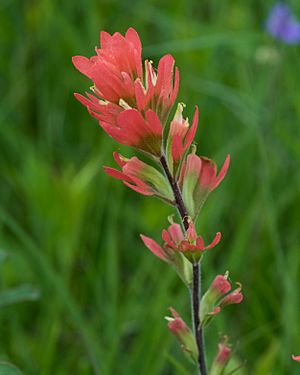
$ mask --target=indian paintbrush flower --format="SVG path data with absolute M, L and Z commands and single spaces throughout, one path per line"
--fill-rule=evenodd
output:
M 155 156 L 161 156 L 162 129 L 177 96 L 179 83 L 179 73 L 176 67 L 174 77 L 174 58 L 170 55 L 166 55 L 159 61 L 157 73 L 155 72 L 151 62 L 145 61 L 145 75 L 143 70 L 141 54 L 142 49 L 139 37 L 134 28 L 129 28 L 124 38 L 119 32 L 112 35 L 105 32 L 100 32 L 100 40 L 101 48 L 96 48 L 96 56 L 89 58 L 78 56 L 73 56 L 73 63 L 78 70 L 92 80 L 93 84 L 91 89 L 93 94 L 87 93 L 87 98 L 77 93 L 74 95 L 82 104 L 86 106 L 91 115 L 97 119 L 101 127 L 113 138 L 118 142 L 125 145 L 131 146 Z
M 168 322 L 168 327 L 175 336 L 179 342 L 182 350 L 184 352 L 191 358 L 193 362 L 197 363 L 198 351 L 196 342 L 192 331 L 176 311 L 176 310 L 171 307 L 169 309 L 173 316 L 174 317 L 165 317 Z
M 216 165 L 214 161 L 205 157 L 199 157 L 192 151 L 187 157 L 182 166 L 179 182 L 183 198 L 188 214 L 192 218 L 193 222 L 197 217 L 203 204 L 207 198 L 210 192 L 217 188 L 226 175 L 230 161 L 230 156 L 228 155 L 218 175 Z
M 219 173 L 213 160 L 195 155 L 195 145 L 189 155 L 198 125 L 198 108 L 196 107 L 191 126 L 188 119 L 183 117 L 183 104 L 179 103 L 173 119 L 167 124 L 168 117 L 177 97 L 179 84 L 179 72 L 171 55 L 165 55 L 159 60 L 157 71 L 150 60 L 142 61 L 142 48 L 139 36 L 133 28 L 129 28 L 124 36 L 119 33 L 111 35 L 106 32 L 100 32 L 100 48 L 96 48 L 96 55 L 89 58 L 78 56 L 73 57 L 73 63 L 77 69 L 92 81 L 91 93 L 86 93 L 86 97 L 76 92 L 75 96 L 99 122 L 104 131 L 121 144 L 130 146 L 151 156 L 154 167 L 136 157 L 126 158 L 116 152 L 112 155 L 121 170 L 104 166 L 104 171 L 111 176 L 120 180 L 131 189 L 143 195 L 153 195 L 176 207 L 180 215 L 184 229 L 178 224 L 172 221 L 168 229 L 162 231 L 163 246 L 150 238 L 141 234 L 141 239 L 152 253 L 173 267 L 191 292 L 194 333 L 187 325 L 176 311 L 170 308 L 173 317 L 167 317 L 169 329 L 179 341 L 182 349 L 197 365 L 202 375 L 206 373 L 206 369 L 202 329 L 225 305 L 241 303 L 243 297 L 240 284 L 232 292 L 227 273 L 216 277 L 208 290 L 199 302 L 200 260 L 203 252 L 216 246 L 221 241 L 221 232 L 217 233 L 210 244 L 205 245 L 203 238 L 196 234 L 194 223 L 206 198 L 223 180 L 229 167 L 230 159 L 228 155 Z M 230 350 L 225 341 L 219 344 L 219 352 L 212 366 L 213 375 L 221 374 L 229 358 Z
M 201 300 L 200 317 L 200 322 L 202 326 L 207 325 L 215 315 L 219 313 L 224 306 L 231 304 L 237 304 L 243 301 L 243 296 L 241 290 L 242 289 L 241 284 L 237 283 L 238 287 L 231 292 L 231 284 L 228 279 L 230 273 L 226 272 L 225 275 L 217 275 L 213 281 L 209 288 L 203 296 Z
M 295 17 L 290 7 L 286 3 L 280 2 L 273 6 L 269 14 L 266 24 L 266 29 L 271 35 L 280 40 L 288 44 L 300 44 L 300 23 Z
M 300 362 L 300 356 L 298 356 L 292 355 L 292 359 L 295 361 Z

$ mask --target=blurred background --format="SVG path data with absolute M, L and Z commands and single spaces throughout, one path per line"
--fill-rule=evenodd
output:
M 117 150 L 130 157 L 131 150 L 119 146 L 102 131 L 83 106 L 74 99 L 73 92 L 85 92 L 91 83 L 70 64 L 72 55 L 92 56 L 99 41 L 99 30 L 125 32 L 131 25 L 139 32 L 144 46 L 143 57 L 156 61 L 165 53 L 172 53 L 181 72 L 181 84 L 178 99 L 188 104 L 185 113 L 191 118 L 196 103 L 200 110 L 200 128 L 197 135 L 198 153 L 215 159 L 220 167 L 227 153 L 231 154 L 232 162 L 225 180 L 207 201 L 197 225 L 206 240 L 211 240 L 217 231 L 223 232 L 223 242 L 203 259 L 203 285 L 207 287 L 215 275 L 230 270 L 231 280 L 242 282 L 245 298 L 242 304 L 226 308 L 206 330 L 207 354 L 210 362 L 216 353 L 218 339 L 227 333 L 235 349 L 234 364 L 242 366 L 238 374 L 300 374 L 300 365 L 290 359 L 291 354 L 300 354 L 300 242 L 299 238 L 300 182 L 300 101 L 299 46 L 291 46 L 275 40 L 264 31 L 264 23 L 274 1 L 214 0 L 143 1 L 83 0 L 61 2 L 57 0 L 1 0 L 0 9 L 0 151 L 1 184 L 0 190 L 0 360 L 12 362 L 28 375 L 101 374 L 186 375 L 194 372 L 184 359 L 163 318 L 171 304 L 189 321 L 189 296 L 172 269 L 151 254 L 140 241 L 139 234 L 144 233 L 158 240 L 172 210 L 153 198 L 139 196 L 102 172 L 102 165 L 115 166 L 111 152 Z M 300 4 L 295 0 L 289 3 L 300 19 Z

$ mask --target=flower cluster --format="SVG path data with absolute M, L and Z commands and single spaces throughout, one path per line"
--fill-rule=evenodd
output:
M 74 95 L 82 104 L 86 106 L 90 114 L 98 120 L 101 127 L 113 138 L 118 142 L 125 145 L 132 146 L 140 150 L 155 156 L 160 156 L 161 152 L 163 128 L 177 96 L 179 84 L 179 72 L 176 67 L 174 75 L 174 58 L 170 55 L 166 55 L 159 60 L 158 68 L 156 73 L 150 61 L 146 60 L 144 70 L 141 56 L 142 48 L 139 36 L 135 30 L 130 27 L 124 38 L 119 32 L 111 35 L 106 32 L 100 32 L 100 42 L 101 48 L 96 48 L 96 56 L 89 58 L 78 56 L 73 56 L 73 63 L 78 70 L 93 81 L 92 94 L 86 92 L 87 98 L 79 94 Z

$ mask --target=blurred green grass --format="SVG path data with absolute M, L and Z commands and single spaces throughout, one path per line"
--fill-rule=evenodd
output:
M 243 283 L 246 300 L 240 305 L 228 307 L 207 329 L 207 353 L 210 360 L 216 351 L 216 338 L 226 333 L 236 345 L 235 363 L 244 365 L 239 374 L 298 374 L 300 366 L 290 360 L 290 354 L 300 352 L 300 319 L 299 292 L 300 270 L 299 212 L 300 208 L 299 170 L 300 154 L 300 99 L 299 48 L 280 45 L 263 32 L 263 23 L 272 1 L 189 0 L 173 2 L 152 0 L 144 1 L 96 1 L 2 0 L 0 10 L 0 121 L 1 175 L 0 246 L 10 256 L 0 264 L 0 292 L 24 284 L 34 285 L 40 292 L 39 300 L 0 307 L 0 360 L 13 362 L 27 374 L 127 374 L 187 374 L 192 372 L 181 356 L 180 350 L 167 330 L 163 318 L 171 304 L 189 320 L 189 303 L 187 294 L 173 272 L 148 252 L 139 239 L 139 232 L 158 238 L 172 210 L 154 199 L 138 196 L 102 172 L 102 165 L 113 165 L 112 150 L 119 149 L 127 156 L 131 151 L 117 145 L 103 133 L 73 96 L 73 91 L 84 92 L 90 83 L 74 69 L 71 63 L 72 54 L 92 55 L 100 30 L 124 32 L 131 25 L 140 33 L 144 46 L 144 56 L 156 61 L 164 53 L 172 53 L 180 69 L 181 85 L 178 99 L 188 104 L 186 111 L 190 118 L 196 103 L 200 109 L 200 130 L 197 137 L 199 153 L 216 158 L 219 166 L 228 152 L 233 158 L 227 178 L 208 201 L 199 220 L 198 229 L 208 240 L 220 229 L 223 234 L 223 243 L 203 260 L 203 282 L 206 287 L 215 274 L 230 270 L 232 279 Z M 300 8 L 296 1 L 291 1 L 299 17 Z

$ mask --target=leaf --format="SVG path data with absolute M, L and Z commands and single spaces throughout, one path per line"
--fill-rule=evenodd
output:
M 18 368 L 11 364 L 3 362 L 0 362 L 0 375 L 19 375 L 23 374 L 21 372 Z
M 8 255 L 6 251 L 2 249 L 0 249 L 0 263 L 4 261 L 6 259 Z
M 273 340 L 269 347 L 264 353 L 262 353 L 255 364 L 253 374 L 255 375 L 259 375 L 272 374 L 274 370 L 274 366 L 278 357 L 278 354 L 280 349 L 280 345 L 278 341 L 277 340 Z
M 1 307 L 21 302 L 27 301 L 31 301 L 35 300 L 39 298 L 39 290 L 36 288 L 32 286 L 28 285 L 23 285 L 16 287 L 10 288 L 1 292 L 0 293 L 0 307 Z

